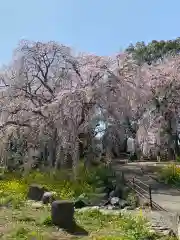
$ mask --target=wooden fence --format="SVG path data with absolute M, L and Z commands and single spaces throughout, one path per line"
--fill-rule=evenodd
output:
M 122 175 L 122 179 L 124 180 L 125 184 L 129 186 L 139 197 L 146 199 L 149 201 L 149 205 L 152 210 L 165 211 L 167 212 L 167 210 L 166 210 L 159 205 L 154 201 L 153 200 L 152 193 L 152 189 L 151 185 L 148 185 L 144 183 L 140 180 L 135 177 L 130 180 L 125 179 L 123 172 Z

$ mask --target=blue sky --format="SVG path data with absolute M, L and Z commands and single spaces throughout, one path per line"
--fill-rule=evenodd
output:
M 69 45 L 80 51 L 86 51 L 102 55 L 108 55 L 113 54 L 128 46 L 130 42 L 134 43 L 143 40 L 147 42 L 154 39 L 158 40 L 165 39 L 171 39 L 180 36 L 180 0 L 116 0 L 37 0 L 0 0 L 0 64 L 7 63 L 11 58 L 12 51 L 16 47 L 19 40 L 24 39 L 44 41 L 53 40 Z

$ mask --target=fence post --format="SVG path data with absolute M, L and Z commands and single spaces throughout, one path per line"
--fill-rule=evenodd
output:
M 135 190 L 135 178 L 132 179 L 133 183 L 133 187 Z
M 153 206 L 152 201 L 152 190 L 150 184 L 149 186 L 149 198 L 151 210 L 152 210 Z
M 122 172 L 121 179 L 123 183 L 125 183 L 125 179 L 124 172 Z

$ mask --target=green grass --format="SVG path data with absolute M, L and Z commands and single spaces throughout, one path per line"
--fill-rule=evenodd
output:
M 143 217 L 139 215 L 132 217 L 133 216 L 109 215 L 104 215 L 97 210 L 88 211 L 83 213 L 81 212 L 76 212 L 75 217 L 77 224 L 87 231 L 90 234 L 87 236 L 74 236 L 62 231 L 58 231 L 56 227 L 52 225 L 50 215 L 50 210 L 48 206 L 43 206 L 40 208 L 35 208 L 30 204 L 17 209 L 10 209 L 4 208 L 0 210 L 0 238 L 3 240 L 15 239 L 44 240 L 72 239 L 93 240 L 136 240 L 145 239 L 145 237 L 149 237 L 149 239 L 155 240 L 162 239 L 150 231 L 148 223 Z
M 85 212 L 76 212 L 75 215 L 76 222 L 90 234 L 84 237 L 74 236 L 58 230 L 52 223 L 50 215 L 50 206 L 45 206 L 41 204 L 26 200 L 28 188 L 31 183 L 41 184 L 49 189 L 57 192 L 57 198 L 64 199 L 69 199 L 73 200 L 83 193 L 87 195 L 93 193 L 99 180 L 105 183 L 112 173 L 110 170 L 104 167 L 87 170 L 80 166 L 77 181 L 72 180 L 69 173 L 60 171 L 48 173 L 36 171 L 24 176 L 19 174 L 5 173 L 0 181 L 0 239 L 5 240 L 15 239 L 18 240 L 43 240 L 76 239 L 89 240 L 87 239 L 98 240 L 139 240 L 149 236 L 153 240 L 161 239 L 160 236 L 155 236 L 150 230 L 148 224 L 142 216 L 116 216 L 104 215 L 96 210 Z
M 105 183 L 106 177 L 113 173 L 105 167 L 98 168 L 98 167 L 87 170 L 80 164 L 79 170 L 79 174 L 75 182 L 71 177 L 71 172 L 66 171 L 56 171 L 46 172 L 34 171 L 26 175 L 21 175 L 17 173 L 4 173 L 2 179 L 0 182 L 0 205 L 8 204 L 12 204 L 16 207 L 23 203 L 26 198 L 29 185 L 34 183 L 42 185 L 50 191 L 55 191 L 58 199 L 68 199 L 73 200 L 82 194 L 88 197 L 92 193 L 94 193 L 96 186 L 97 188 L 98 181 L 102 181 Z
M 106 239 L 123 240 L 133 240 L 140 239 L 146 237 L 154 237 L 155 240 L 155 235 L 149 231 L 149 226 L 145 219 L 141 216 L 140 215 L 132 217 L 132 216 L 113 215 L 105 215 L 101 213 L 97 210 L 94 210 L 92 211 L 76 214 L 77 222 L 89 230 L 90 234 L 90 238 L 86 238 L 88 239 L 92 238 L 93 239 L 101 239 L 108 240 Z

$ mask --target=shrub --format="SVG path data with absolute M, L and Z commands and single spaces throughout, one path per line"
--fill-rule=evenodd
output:
M 0 203 L 1 205 L 5 205 L 9 204 L 14 205 L 12 206 L 16 208 L 18 207 L 22 204 L 26 197 L 27 191 L 27 186 L 21 181 L 17 179 L 13 179 L 11 180 L 1 180 L 0 183 Z
M 179 164 L 180 162 L 180 156 L 176 156 L 176 160 Z
M 14 173 L 4 172 L 4 179 L 0 181 L 0 204 L 5 205 L 11 203 L 14 207 L 18 207 L 26 198 L 29 185 L 34 183 L 42 185 L 50 191 L 56 192 L 57 198 L 64 199 L 70 199 L 74 200 L 75 199 L 82 194 L 90 196 L 89 193 L 93 193 L 96 187 L 97 183 L 97 179 L 101 180 L 105 183 L 108 178 L 113 175 L 112 171 L 108 168 L 103 166 L 99 167 L 93 167 L 89 169 L 86 169 L 83 164 L 79 164 L 78 174 L 79 172 L 76 182 L 71 177 L 71 172 L 69 171 L 43 171 L 35 170 L 29 173 L 30 174 L 23 175 L 19 173 Z
M 130 192 L 127 197 L 127 199 L 128 205 L 134 208 L 136 208 L 139 204 L 138 198 L 136 193 L 134 192 Z
M 178 166 L 175 164 L 171 164 L 161 169 L 159 173 L 160 177 L 160 179 L 169 184 L 176 184 L 180 183 L 180 166 Z
M 79 175 L 78 180 L 87 182 L 89 184 L 94 186 L 94 188 L 97 184 L 97 180 L 99 180 L 105 183 L 107 183 L 109 178 L 115 177 L 115 172 L 108 166 L 102 165 L 94 167 L 91 167 L 87 169 L 84 165 L 80 165 L 79 170 Z

